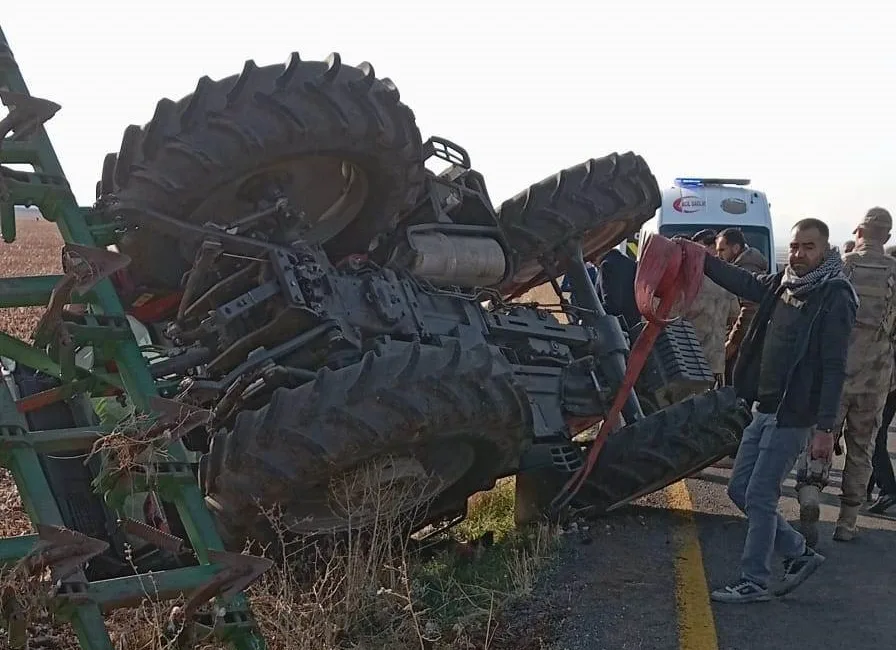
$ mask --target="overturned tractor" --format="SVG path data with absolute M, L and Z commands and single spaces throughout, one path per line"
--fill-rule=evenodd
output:
M 557 491 L 581 468 L 592 442 L 577 435 L 607 415 L 623 379 L 635 331 L 627 331 L 601 307 L 584 265 L 635 233 L 660 204 L 657 182 L 643 159 L 633 153 L 611 154 L 564 170 L 496 206 L 464 149 L 440 137 L 424 140 L 392 81 L 378 78 L 370 65 L 348 66 L 336 54 L 321 63 L 292 56 L 286 64 L 260 67 L 248 61 L 241 74 L 217 81 L 203 77 L 194 93 L 177 101 L 161 100 L 148 124 L 127 127 L 119 153 L 106 156 L 95 205 L 82 216 L 94 243 L 114 244 L 118 257 L 72 248 L 93 275 L 108 276 L 129 321 L 115 323 L 91 310 L 57 311 L 41 324 L 48 351 L 76 360 L 70 378 L 105 377 L 114 372 L 120 349 L 89 341 L 90 327 L 128 328 L 142 337 L 145 362 L 165 408 L 189 414 L 173 427 L 188 451 L 172 474 L 191 470 L 227 548 L 238 551 L 246 540 L 273 538 L 264 508 L 278 507 L 284 528 L 298 536 L 369 527 L 377 512 L 347 508 L 332 486 L 360 484 L 356 477 L 374 470 L 376 490 L 403 487 L 409 532 L 463 517 L 468 497 L 509 475 L 537 475 L 546 490 Z M 710 390 L 714 381 L 689 323 L 679 320 L 664 330 L 622 411 L 624 423 L 610 435 L 572 502 L 576 507 L 603 513 L 688 476 L 731 452 L 750 415 L 731 389 Z M 116 529 L 118 501 L 96 495 L 120 477 L 99 462 L 83 463 L 85 449 L 69 443 L 67 450 L 39 457 L 66 527 L 109 542 L 108 551 L 90 568 L 93 580 L 127 574 L 123 540 L 140 537 L 142 568 L 168 568 L 186 560 L 173 538 L 195 536 L 182 517 L 193 508 L 149 486 L 128 531 Z M 74 431 L 99 424 L 99 415 L 74 411 L 75 390 L 52 402 L 26 402 L 28 429 Z M 10 376 L 22 402 L 58 389 L 60 380 L 21 361 Z M 544 306 L 519 300 L 519 295 L 568 273 L 578 299 Z M 439 158 L 448 165 L 437 174 L 424 165 Z M 119 416 L 103 411 L 111 429 Z M 84 338 L 57 336 L 77 329 Z

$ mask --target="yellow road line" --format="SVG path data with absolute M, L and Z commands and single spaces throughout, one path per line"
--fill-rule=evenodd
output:
M 676 582 L 675 586 L 678 620 L 679 646 L 680 650 L 718 650 L 718 643 L 698 534 L 690 494 L 684 480 L 667 487 L 666 492 L 670 508 L 677 510 L 682 520 L 675 530 L 676 548 L 675 568 Z

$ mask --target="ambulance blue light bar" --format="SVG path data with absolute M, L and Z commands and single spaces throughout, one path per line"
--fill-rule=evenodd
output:
M 736 179 L 714 178 L 689 178 L 675 178 L 675 184 L 679 186 L 697 186 L 720 185 L 732 185 L 745 186 L 750 184 L 750 179 Z

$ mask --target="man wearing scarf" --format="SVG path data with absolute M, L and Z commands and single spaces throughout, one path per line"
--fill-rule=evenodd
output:
M 856 317 L 858 299 L 844 272 L 839 252 L 830 245 L 828 225 L 818 219 L 803 219 L 792 227 L 788 267 L 774 274 L 753 274 L 713 256 L 705 256 L 704 271 L 712 281 L 743 299 L 757 303 L 756 313 L 747 331 L 732 373 L 738 394 L 753 406 L 753 421 L 744 431 L 728 487 L 729 498 L 747 515 L 748 529 L 741 560 L 740 578 L 712 593 L 712 600 L 730 603 L 765 601 L 793 590 L 815 571 L 825 558 L 812 550 L 801 533 L 793 528 L 777 510 L 782 484 L 808 440 L 813 458 L 830 458 L 833 452 L 835 426 L 844 380 L 848 344 Z M 770 590 L 772 551 L 784 558 L 784 575 L 781 584 Z
M 844 271 L 859 297 L 859 307 L 849 344 L 844 387 L 836 424 L 836 433 L 842 432 L 846 442 L 846 456 L 841 483 L 841 505 L 833 537 L 834 541 L 850 541 L 856 536 L 858 511 L 863 500 L 872 471 L 872 455 L 877 431 L 881 424 L 888 393 L 894 388 L 894 338 L 896 334 L 896 259 L 886 254 L 884 245 L 890 236 L 892 217 L 886 209 L 876 207 L 869 210 L 855 229 L 856 248 L 843 256 Z M 801 531 L 812 547 L 817 541 L 821 492 L 827 484 L 831 465 L 830 458 L 814 459 L 806 448 L 797 462 L 797 486 L 800 508 Z

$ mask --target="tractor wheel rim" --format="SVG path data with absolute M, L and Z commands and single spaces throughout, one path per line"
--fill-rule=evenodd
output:
M 291 207 L 302 213 L 307 228 L 303 233 L 299 224 L 289 228 L 282 236 L 285 244 L 300 238 L 312 244 L 322 244 L 337 236 L 357 217 L 369 197 L 370 181 L 368 174 L 359 166 L 334 156 L 311 155 L 286 159 L 226 181 L 210 192 L 190 213 L 186 220 L 198 224 L 212 223 L 222 227 L 257 210 L 256 206 L 244 194 L 246 188 L 265 179 L 280 178 L 284 195 L 290 202 Z

